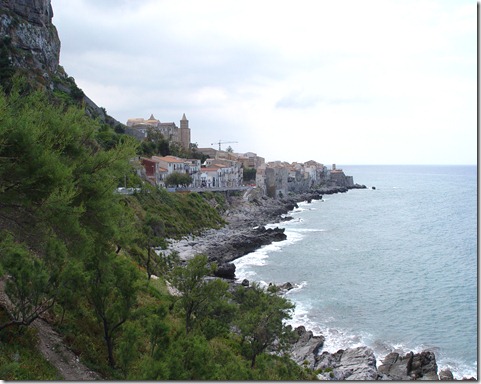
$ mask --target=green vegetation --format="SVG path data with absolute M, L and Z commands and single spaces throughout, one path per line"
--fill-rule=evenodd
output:
M 293 305 L 273 292 L 265 291 L 256 286 L 230 292 L 226 283 L 211 276 L 216 267 L 200 254 L 185 265 L 180 264 L 177 255 L 154 251 L 154 247 L 165 248 L 167 239 L 199 234 L 207 228 L 217 228 L 224 224 L 220 213 L 227 208 L 222 194 L 171 193 L 143 184 L 140 192 L 127 196 L 113 193 L 118 185 L 142 183 L 134 174 L 130 161 L 139 149 L 136 141 L 89 117 L 74 103 L 65 103 L 44 92 L 30 90 L 26 82 L 14 78 L 10 94 L 0 93 L 0 280 L 12 303 L 12 308 L 0 308 L 0 377 L 9 380 L 54 380 L 62 377 L 35 349 L 36 330 L 30 325 L 41 315 L 62 335 L 65 343 L 81 358 L 83 363 L 106 379 L 155 380 L 285 380 L 314 379 L 313 373 L 289 360 L 284 352 L 292 333 L 282 322 L 289 317 Z M 182 294 L 176 297 L 169 293 L 169 284 Z
M 182 186 L 186 187 L 189 186 L 192 182 L 192 178 L 189 174 L 176 172 L 173 172 L 173 173 L 167 176 L 165 182 L 166 186 Z
M 254 168 L 244 168 L 243 171 L 243 181 L 246 182 L 255 182 L 256 178 L 256 169 Z
M 0 331 L 0 378 L 3 380 L 60 380 L 61 376 L 56 371 L 38 352 L 35 348 L 37 337 L 34 330 L 29 328 L 20 332 L 13 328 Z M 8 316 L 4 311 L 0 310 L 0 321 L 4 322 L 8 321 Z

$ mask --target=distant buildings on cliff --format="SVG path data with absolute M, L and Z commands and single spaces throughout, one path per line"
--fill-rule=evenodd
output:
M 140 140 L 146 140 L 149 129 L 164 135 L 162 136 L 169 141 L 179 144 L 185 149 L 189 149 L 191 140 L 191 131 L 189 127 L 189 122 L 184 113 L 180 121 L 180 128 L 173 122 L 168 122 L 162 123 L 152 115 L 146 120 L 142 118 L 130 118 L 127 122 L 126 134 L 133 136 Z
M 331 186 L 352 187 L 354 184 L 352 176 L 346 176 L 341 169 L 337 169 L 335 163 L 330 170 L 322 164 L 312 160 L 304 163 L 290 163 L 279 161 L 266 163 L 264 158 L 252 152 L 242 154 L 208 148 L 197 148 L 196 152 L 208 157 L 202 165 L 200 159 L 186 159 L 173 156 L 154 156 L 150 158 L 140 157 L 139 174 L 155 186 L 164 187 L 167 176 L 175 172 L 190 174 L 192 181 L 191 188 L 235 188 L 243 185 L 243 169 L 256 169 L 256 186 L 262 189 L 265 195 L 276 198 L 286 196 L 290 193 L 301 193 L 317 187 Z M 132 118 L 127 121 L 126 133 L 140 140 L 145 140 L 150 129 L 160 133 L 166 139 L 180 145 L 185 149 L 190 149 L 191 132 L 187 118 L 183 113 L 179 129 L 174 122 L 162 123 L 152 115 L 146 120 L 142 118 Z

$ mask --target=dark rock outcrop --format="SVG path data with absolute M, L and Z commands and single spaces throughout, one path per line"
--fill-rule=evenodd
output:
M 50 0 L 0 0 L 0 37 L 9 39 L 11 48 L 10 57 L 14 67 L 36 72 L 39 77 L 43 77 L 44 84 L 51 82 L 52 75 L 57 73 L 59 66 L 60 42 L 57 31 L 52 22 L 53 14 Z
M 448 369 L 444 369 L 446 370 L 442 370 L 439 374 L 439 379 L 441 380 L 445 380 L 450 381 L 454 380 L 454 378 L 453 373 Z
M 318 357 L 318 355 L 324 344 L 325 338 L 321 335 L 314 335 L 312 331 L 307 331 L 304 326 L 299 326 L 294 330 L 297 337 L 291 349 L 290 353 L 291 357 L 295 362 L 299 364 L 303 364 L 307 363 L 307 366 L 312 369 L 314 366 Z
M 287 238 L 284 232 L 284 229 L 276 228 L 266 228 L 262 226 L 255 229 L 252 229 L 230 237 L 218 243 L 211 244 L 207 247 L 206 252 L 210 260 L 214 260 L 221 264 L 228 262 L 254 251 L 264 245 L 267 245 L 273 242 L 285 240 Z
M 322 353 L 319 357 L 314 368 L 321 371 L 318 376 L 320 379 L 335 380 L 377 380 L 379 376 L 376 366 L 376 360 L 372 349 L 365 347 L 349 348 L 343 351 L 342 349 L 333 354 L 326 352 Z
M 236 268 L 234 264 L 230 263 L 226 263 L 219 266 L 218 267 L 214 274 L 217 278 L 218 277 L 226 279 L 235 279 L 235 272 Z
M 438 380 L 437 369 L 438 369 L 434 353 L 429 351 L 425 351 L 415 354 L 412 352 L 402 356 L 395 352 L 388 354 L 384 359 L 382 365 L 379 366 L 378 371 L 381 375 L 385 375 L 387 379 L 394 380 L 415 380 L 419 379 L 428 380 Z

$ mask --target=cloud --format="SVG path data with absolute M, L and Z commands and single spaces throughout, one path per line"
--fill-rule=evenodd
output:
M 220 140 L 238 141 L 235 150 L 257 152 L 268 159 L 303 160 L 314 158 L 321 162 L 356 163 L 403 163 L 402 146 L 409 146 L 412 161 L 430 158 L 432 162 L 457 162 L 469 157 L 476 162 L 476 103 L 477 31 L 476 6 L 472 1 L 404 0 L 347 0 L 343 2 L 311 0 L 205 0 L 201 1 L 181 0 L 69 0 L 68 4 L 59 0 L 52 0 L 55 15 L 54 20 L 62 42 L 61 63 L 90 97 L 120 121 L 133 117 L 147 117 L 152 113 L 163 121 L 176 121 L 186 112 L 193 128 L 192 137 L 202 146 Z M 463 151 L 445 151 L 450 142 L 458 144 L 452 148 L 466 147 Z M 300 136 L 302 145 L 292 145 L 294 136 Z

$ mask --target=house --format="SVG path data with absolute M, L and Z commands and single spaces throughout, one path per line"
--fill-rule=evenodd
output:
M 150 158 L 152 159 L 145 158 L 141 158 L 141 163 L 143 167 L 143 172 L 141 171 L 147 179 L 148 181 L 157 186 L 165 186 L 164 181 L 168 174 L 168 169 L 161 167 L 161 163 L 158 159 Z
M 185 163 L 185 159 L 180 158 L 175 156 L 169 156 L 171 155 L 162 157 L 156 156 L 152 156 L 152 159 L 154 159 L 158 161 L 162 168 L 168 169 L 167 170 L 169 175 L 175 172 L 181 173 L 185 173 L 186 171 Z

